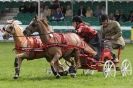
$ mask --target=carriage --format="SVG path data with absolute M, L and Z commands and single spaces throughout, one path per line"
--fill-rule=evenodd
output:
M 91 57 L 85 52 L 84 53 L 85 49 L 82 47 L 81 47 L 74 45 L 66 44 L 66 41 L 62 41 L 64 40 L 64 38 L 62 34 L 59 34 L 61 38 L 61 43 L 51 43 L 43 45 L 41 47 L 30 48 L 23 47 L 19 48 L 20 51 L 28 52 L 32 52 L 31 51 L 35 53 L 37 52 L 37 53 L 41 52 L 42 53 L 41 55 L 43 58 L 43 52 L 47 51 L 48 49 L 54 47 L 58 47 L 66 51 L 63 52 L 65 52 L 70 49 L 77 48 L 75 49 L 80 51 L 79 57 L 80 63 L 81 66 L 77 69 L 83 69 L 83 73 L 86 74 L 93 74 L 93 70 L 102 71 L 103 71 L 103 73 L 105 77 L 105 78 L 110 77 L 115 77 L 116 75 L 116 71 L 119 70 L 121 71 L 122 76 L 125 76 L 132 75 L 132 67 L 131 62 L 127 59 L 123 60 L 122 63 L 120 57 L 121 52 L 121 48 L 118 48 L 118 60 L 119 60 L 118 62 L 114 62 L 114 58 L 112 54 L 112 49 L 110 47 L 110 41 L 108 40 L 102 40 L 101 54 L 100 57 L 99 61 L 98 61 Z M 46 36 L 47 35 L 51 37 L 52 36 L 54 36 L 54 32 L 51 32 L 46 34 L 42 34 L 39 36 L 44 36 L 44 35 Z M 15 78 L 18 78 L 19 74 L 19 73 L 15 73 Z M 20 36 L 17 36 L 17 38 L 22 37 L 24 37 L 24 35 L 22 36 L 18 35 Z M 121 62 L 121 64 L 121 66 L 116 66 L 120 63 Z M 21 68 L 19 66 L 19 69 L 16 69 L 16 72 Z M 53 73 L 55 73 L 54 69 L 52 69 Z M 85 41 L 83 41 L 80 43 L 84 44 L 86 43 L 82 43 Z M 9 25 L 9 29 L 12 28 Z M 18 50 L 18 46 L 17 48 L 16 46 L 16 50 Z M 15 27 L 14 30 L 16 31 Z M 9 33 L 9 30 L 8 31 L 7 33 Z M 13 26 L 14 28 L 14 23 Z M 68 63 L 67 65 L 69 66 Z M 27 30 L 29 30 L 28 28 Z M 16 37 L 15 35 L 14 37 Z M 20 56 L 19 58 L 21 58 Z
M 120 56 L 121 52 L 121 48 L 118 48 L 117 51 L 118 60 L 117 62 L 113 60 L 116 58 L 113 57 L 112 50 L 110 45 L 110 41 L 109 40 L 105 40 L 103 41 L 102 42 L 101 53 L 99 61 L 98 61 L 84 53 L 84 49 L 83 52 L 82 50 L 79 46 L 78 49 L 81 49 L 82 52 L 80 53 L 80 62 L 81 66 L 77 69 L 83 69 L 83 74 L 86 75 L 93 75 L 95 70 L 99 72 L 103 72 L 103 74 L 105 78 L 110 77 L 114 77 L 116 76 L 116 72 L 119 71 L 120 71 L 122 76 L 124 77 L 127 76 L 132 75 L 132 67 L 131 63 L 128 59 L 124 59 L 122 62 Z M 66 64 L 63 66 L 66 66 L 67 64 L 68 68 L 70 67 L 69 63 L 65 62 L 64 64 Z M 65 46 L 72 48 L 73 47 L 73 48 L 77 46 L 72 46 L 66 45 Z M 56 45 L 51 44 L 50 48 L 51 47 L 56 46 Z M 57 45 L 60 47 L 64 46 L 62 45 Z M 54 73 L 54 71 L 52 68 L 52 72 Z M 122 64 L 120 65 L 117 64 Z
M 81 69 L 85 69 L 83 71 L 84 74 L 92 74 L 95 72 L 92 70 L 96 70 L 100 72 L 102 71 L 105 77 L 105 78 L 110 77 L 115 77 L 116 75 L 116 71 L 121 71 L 122 76 L 124 76 L 131 75 L 132 73 L 132 67 L 131 62 L 127 59 L 125 59 L 121 62 L 120 54 L 121 54 L 121 48 L 118 48 L 117 51 L 118 57 L 114 57 L 112 53 L 112 50 L 110 44 L 111 44 L 109 40 L 105 40 L 103 41 L 102 42 L 101 53 L 99 61 L 97 61 L 93 58 L 91 58 L 86 55 L 81 54 Z M 118 59 L 117 63 L 114 59 L 115 59 L 118 58 Z M 121 63 L 121 65 L 122 66 L 117 65 L 119 64 Z
M 83 73 L 85 74 L 89 74 L 91 73 L 92 75 L 93 71 L 93 70 L 102 71 L 103 71 L 103 73 L 105 77 L 106 78 L 112 76 L 110 77 L 115 77 L 116 75 L 116 71 L 119 70 L 121 71 L 122 76 L 124 76 L 131 75 L 132 73 L 132 67 L 131 62 L 127 59 L 126 59 L 122 61 L 121 60 L 120 56 L 121 52 L 121 47 L 117 48 L 117 54 L 116 56 L 118 57 L 114 57 L 112 53 L 112 49 L 111 46 L 112 48 L 111 41 L 109 40 L 101 40 L 102 47 L 101 48 L 101 52 L 100 59 L 98 61 L 91 57 L 89 56 L 91 55 L 86 54 L 85 50 L 84 48 L 79 46 L 73 45 L 70 44 L 70 45 L 66 43 L 68 41 L 64 41 L 65 39 L 63 34 L 59 33 L 60 37 L 61 37 L 61 41 L 63 41 L 63 43 L 59 43 L 55 44 L 51 43 L 51 44 L 47 46 L 49 47 L 43 47 L 45 48 L 56 47 L 60 47 L 64 49 L 66 51 L 70 48 L 75 48 L 80 51 L 80 53 L 79 57 L 81 66 L 77 69 L 83 69 Z M 54 32 L 48 32 L 44 31 L 45 34 L 43 35 L 53 35 L 55 38 L 56 40 L 56 36 L 54 36 Z M 118 61 L 116 62 L 113 60 L 115 59 L 118 58 Z M 120 64 L 121 62 L 121 66 L 118 66 L 118 64 Z M 33 28 L 31 28 L 26 29 L 29 30 Z M 48 27 L 48 25 L 44 22 L 44 25 L 45 23 Z M 31 23 L 30 26 L 32 25 Z M 41 34 L 40 37 L 42 34 L 41 32 Z M 69 66 L 68 63 L 67 65 Z M 45 28 L 44 29 L 45 31 Z M 53 72 L 54 74 L 54 71 Z

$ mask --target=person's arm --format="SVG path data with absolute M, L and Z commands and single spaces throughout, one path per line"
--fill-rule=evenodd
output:
M 79 35 L 82 31 L 82 27 L 80 27 L 77 29 L 76 30 Z
M 99 32 L 99 33 L 101 37 L 101 39 L 105 39 L 105 34 L 102 26 Z
M 111 37 L 111 39 L 116 39 L 120 37 L 121 35 L 122 37 L 122 33 L 120 25 L 118 22 L 115 22 L 114 26 L 115 24 L 114 29 L 117 29 L 115 30 L 116 34 Z

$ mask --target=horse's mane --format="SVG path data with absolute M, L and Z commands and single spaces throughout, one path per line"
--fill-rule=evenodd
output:
M 22 24 L 22 22 L 18 20 L 7 20 L 8 25 L 9 24 L 14 24 L 12 23 L 18 24 Z
M 40 21 L 46 26 L 48 30 L 53 31 L 49 26 L 48 22 L 46 20 L 42 19 Z
M 12 23 L 12 24 L 15 28 L 16 30 L 16 28 L 20 30 L 21 31 L 23 31 L 23 29 L 20 25 L 15 22 Z
M 45 27 L 49 27 L 48 22 L 46 20 L 42 19 L 40 21 L 45 25 L 47 26 Z
M 13 26 L 15 28 L 19 28 L 22 32 L 23 28 L 18 24 L 22 24 L 22 22 L 17 20 L 7 20 L 7 24 L 9 24 Z

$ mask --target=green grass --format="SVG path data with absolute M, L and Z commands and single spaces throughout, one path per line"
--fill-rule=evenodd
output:
M 117 74 L 116 78 L 108 78 L 106 79 L 104 78 L 102 73 L 101 72 L 97 72 L 92 76 L 87 76 L 83 75 L 81 70 L 78 71 L 78 74 L 76 78 L 71 78 L 70 76 L 64 77 L 63 77 L 60 79 L 55 79 L 55 78 L 52 74 L 51 76 L 47 74 L 46 73 L 46 68 L 48 68 L 49 64 L 47 63 L 45 59 L 41 59 L 35 60 L 30 61 L 24 60 L 21 68 L 20 78 L 16 80 L 15 80 L 12 78 L 14 74 L 14 65 L 13 67 L 15 54 L 12 50 L 14 48 L 14 44 L 12 43 L 0 43 L 0 88 L 132 88 L 133 86 L 133 76 L 126 77 L 122 77 L 120 74 L 120 72 L 117 72 Z M 133 44 L 128 44 L 122 52 L 122 57 L 123 59 L 126 58 L 130 59 L 133 65 Z

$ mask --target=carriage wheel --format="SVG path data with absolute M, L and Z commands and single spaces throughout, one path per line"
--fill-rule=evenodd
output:
M 107 60 L 104 64 L 103 69 L 103 71 L 105 78 L 110 77 L 115 77 L 116 75 L 116 69 L 115 65 L 111 60 Z
M 132 75 L 132 67 L 131 62 L 127 59 L 126 59 L 122 61 L 121 68 L 121 73 L 123 77 L 130 75 Z
M 95 71 L 90 69 L 84 69 L 83 72 L 84 75 L 93 75 Z

